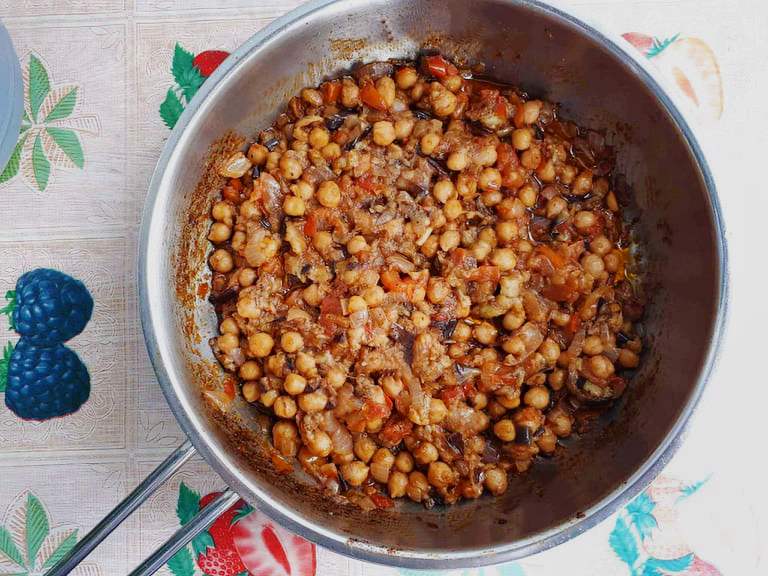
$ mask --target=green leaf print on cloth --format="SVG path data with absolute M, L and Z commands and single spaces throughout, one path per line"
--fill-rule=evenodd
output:
M 71 527 L 51 527 L 50 517 L 42 501 L 30 492 L 25 492 L 8 506 L 0 528 L 0 576 L 42 576 L 67 554 L 77 542 L 78 529 Z M 91 562 L 85 562 L 71 572 L 72 576 L 96 576 L 102 574 L 101 568 Z
M 85 165 L 85 155 L 82 143 L 83 135 L 98 135 L 100 127 L 97 116 L 76 114 L 79 103 L 79 86 L 71 84 L 58 85 L 54 82 L 42 58 L 35 54 L 30 54 L 23 69 L 24 91 L 24 110 L 19 138 L 10 159 L 0 173 L 0 185 L 19 177 L 30 187 L 37 191 L 44 191 L 50 186 L 58 169 L 83 169 Z

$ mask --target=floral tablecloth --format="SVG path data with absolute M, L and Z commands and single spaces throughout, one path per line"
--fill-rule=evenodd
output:
M 221 56 L 217 51 L 231 51 L 257 30 L 300 2 L 289 0 L 0 0 L 0 14 L 15 43 L 25 76 L 25 126 L 14 155 L 0 174 L 0 295 L 13 290 L 20 274 L 38 267 L 55 268 L 83 281 L 96 305 L 85 331 L 68 343 L 90 372 L 91 395 L 81 409 L 70 416 L 35 423 L 18 418 L 0 402 L 0 574 L 42 574 L 183 439 L 163 399 L 144 349 L 138 322 L 134 262 L 140 213 L 150 175 L 170 128 Z M 765 114 L 768 5 L 756 1 L 574 0 L 567 5 L 626 38 L 655 65 L 687 99 L 716 174 L 728 223 L 733 283 L 730 330 L 721 361 L 683 448 L 653 485 L 619 513 L 565 545 L 515 563 L 457 574 L 519 576 L 567 574 L 575 576 L 748 575 L 768 574 L 768 499 L 760 436 L 765 429 L 766 382 L 760 354 L 760 258 L 749 249 L 760 245 L 765 198 L 761 185 L 768 124 Z M 412 572 L 353 561 L 296 539 L 240 508 L 186 548 L 163 571 L 174 576 L 251 574 L 284 576 L 408 575 Z M 87 576 L 125 574 L 210 499 L 221 482 L 202 460 L 189 463 L 76 571 Z M 1 378 L 18 335 L 0 318 Z

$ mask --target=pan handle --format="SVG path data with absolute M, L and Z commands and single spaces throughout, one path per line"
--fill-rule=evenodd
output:
M 45 576 L 66 576 L 78 565 L 114 530 L 143 503 L 153 493 L 191 458 L 197 452 L 188 440 L 182 444 L 151 473 L 121 502 L 61 559 Z M 201 512 L 189 523 L 191 524 L 203 513 Z M 141 572 L 138 574 L 150 574 L 150 572 Z

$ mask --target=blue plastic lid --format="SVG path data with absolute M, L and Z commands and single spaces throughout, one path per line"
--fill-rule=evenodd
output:
M 10 38 L 4 26 L 0 23 L 0 172 L 1 174 L 15 147 L 18 137 L 23 111 L 23 83 L 19 61 Z

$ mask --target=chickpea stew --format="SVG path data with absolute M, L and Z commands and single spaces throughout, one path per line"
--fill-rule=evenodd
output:
M 244 400 L 272 416 L 273 460 L 288 471 L 295 459 L 332 494 L 341 494 L 366 508 L 389 508 L 398 497 L 430 505 L 505 493 L 511 478 L 560 448 L 560 440 L 576 432 L 575 419 L 582 407 L 609 404 L 622 394 L 640 361 L 643 297 L 628 254 L 630 230 L 612 186 L 612 152 L 600 134 L 559 119 L 555 104 L 529 97 L 516 87 L 478 78 L 437 54 L 414 61 L 372 62 L 291 98 L 284 113 L 247 148 L 217 166 L 226 183 L 212 210 L 211 299 L 220 318 L 220 335 L 211 341 L 215 356 L 237 382 Z

